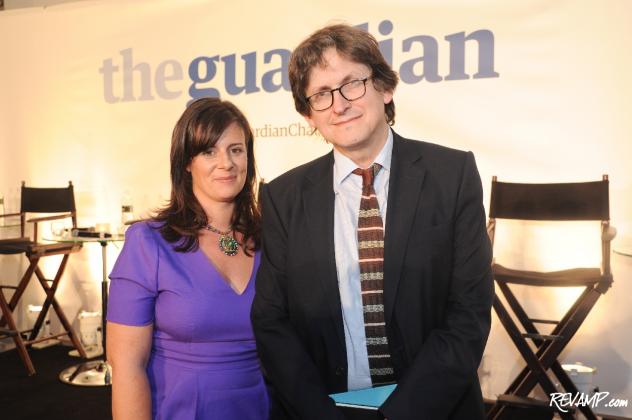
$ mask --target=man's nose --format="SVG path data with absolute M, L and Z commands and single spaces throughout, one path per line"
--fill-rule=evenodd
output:
M 344 113 L 350 106 L 350 102 L 342 94 L 340 90 L 332 92 L 333 98 L 333 103 L 332 107 L 334 111 L 339 114 Z

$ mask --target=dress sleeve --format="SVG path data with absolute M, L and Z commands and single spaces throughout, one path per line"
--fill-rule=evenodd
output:
M 124 246 L 109 277 L 111 281 L 109 296 L 109 304 L 107 314 L 107 320 L 116 323 L 133 326 L 143 326 L 151 324 L 154 320 L 154 313 L 155 301 L 158 291 L 157 282 L 158 260 L 158 248 L 156 240 L 156 232 L 145 222 L 140 222 L 130 226 L 126 233 Z

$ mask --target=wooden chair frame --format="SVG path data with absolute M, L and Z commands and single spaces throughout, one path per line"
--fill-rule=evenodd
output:
M 71 218 L 73 229 L 77 226 L 73 187 L 71 181 L 67 188 L 36 188 L 26 187 L 24 181 L 22 185 L 21 208 L 19 213 L 4 214 L 0 217 L 20 217 L 20 237 L 0 240 L 0 254 L 24 254 L 29 261 L 29 265 L 16 286 L 0 286 L 0 338 L 11 337 L 29 374 L 33 376 L 36 372 L 27 350 L 32 344 L 67 335 L 83 359 L 87 357 L 79 339 L 68 320 L 55 296 L 70 254 L 81 250 L 81 243 L 38 243 L 38 223 Z M 46 297 L 33 328 L 26 330 L 18 330 L 13 314 L 34 273 L 45 293 Z M 39 339 L 37 337 L 51 306 L 62 324 L 64 332 Z M 40 259 L 55 255 L 64 255 L 53 279 L 47 279 L 38 265 Z M 33 223 L 33 239 L 25 236 L 26 223 Z M 55 213 L 47 216 L 25 218 L 29 213 Z M 13 289 L 13 294 L 9 300 L 5 297 L 3 289 Z

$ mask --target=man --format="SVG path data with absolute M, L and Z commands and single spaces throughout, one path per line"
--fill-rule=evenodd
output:
M 332 25 L 315 32 L 295 49 L 289 63 L 289 74 L 296 110 L 333 145 L 333 152 L 286 173 L 263 187 L 260 194 L 263 213 L 263 258 L 257 275 L 256 292 L 251 315 L 261 361 L 283 413 L 272 417 L 300 419 L 344 419 L 327 394 L 397 382 L 397 387 L 379 410 L 388 419 L 483 419 L 483 406 L 477 371 L 489 331 L 493 285 L 490 272 L 491 252 L 486 232 L 480 179 L 472 154 L 418 141 L 404 139 L 390 129 L 395 117 L 393 94 L 398 78 L 380 54 L 376 40 L 363 30 L 346 25 Z

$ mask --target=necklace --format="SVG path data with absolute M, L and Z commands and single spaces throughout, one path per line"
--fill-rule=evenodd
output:
M 204 228 L 210 231 L 216 233 L 220 235 L 218 243 L 220 249 L 225 255 L 230 256 L 234 256 L 238 253 L 239 245 L 235 238 L 231 235 L 230 237 L 229 234 L 233 231 L 231 226 L 227 231 L 223 232 L 209 224 L 207 224 Z

